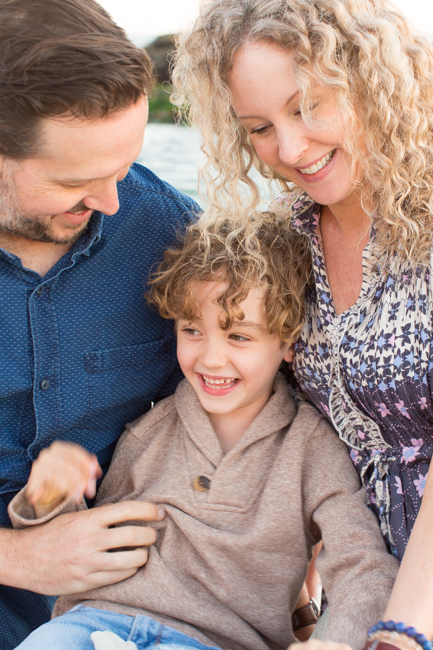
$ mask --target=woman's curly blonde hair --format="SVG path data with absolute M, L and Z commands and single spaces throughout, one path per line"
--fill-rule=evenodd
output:
M 164 260 L 150 276 L 150 289 L 146 297 L 148 302 L 158 307 L 160 313 L 164 318 L 177 320 L 181 318 L 191 322 L 200 316 L 194 289 L 195 282 L 224 281 L 229 285 L 218 297 L 217 302 L 222 311 L 221 326 L 224 330 L 230 329 L 235 319 L 241 321 L 244 317 L 241 304 L 252 288 L 260 288 L 264 290 L 263 304 L 267 329 L 271 333 L 277 333 L 283 342 L 292 342 L 297 337 L 304 321 L 304 292 L 311 284 L 311 255 L 308 239 L 291 228 L 286 218 L 280 222 L 277 216 L 271 213 L 255 213 L 240 221 L 229 215 L 213 220 L 204 230 L 200 223 L 193 224 L 179 238 L 178 245 L 165 251 Z
M 246 130 L 237 120 L 232 107 L 227 81 L 235 52 L 247 41 L 261 41 L 275 44 L 294 54 L 294 70 L 301 92 L 301 111 L 305 120 L 313 126 L 314 118 L 309 107 L 313 86 L 317 82 L 332 89 L 345 122 L 348 150 L 363 162 L 365 175 L 361 188 L 372 200 L 373 212 L 371 216 L 381 248 L 397 252 L 415 263 L 427 261 L 430 255 L 432 234 L 433 181 L 433 51 L 428 39 L 414 33 L 401 13 L 385 0 L 205 0 L 201 5 L 200 15 L 188 31 L 179 37 L 173 76 L 175 87 L 173 100 L 192 125 L 197 126 L 203 136 L 203 149 L 208 157 L 200 176 L 207 182 L 210 205 L 217 208 L 234 201 L 238 210 L 256 208 L 260 194 L 249 173 L 254 165 L 265 178 L 278 180 L 287 189 L 287 181 L 258 159 Z M 239 180 L 249 187 L 249 200 L 241 192 Z M 356 147 L 362 131 L 366 155 Z

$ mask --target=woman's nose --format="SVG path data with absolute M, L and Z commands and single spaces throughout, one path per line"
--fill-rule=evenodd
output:
M 304 137 L 293 129 L 289 130 L 286 130 L 278 135 L 278 139 L 279 157 L 280 161 L 293 167 L 300 161 L 308 149 L 308 143 Z

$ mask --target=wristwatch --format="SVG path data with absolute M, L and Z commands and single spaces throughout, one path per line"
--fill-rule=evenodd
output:
M 320 610 L 318 605 L 314 598 L 310 598 L 310 600 L 308 604 L 294 611 L 292 615 L 292 626 L 294 631 L 296 631 L 303 628 L 314 624 L 318 621 L 320 614 Z

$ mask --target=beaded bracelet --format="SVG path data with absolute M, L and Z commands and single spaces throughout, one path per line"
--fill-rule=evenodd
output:
M 368 639 L 372 640 L 381 636 L 383 632 L 388 633 L 396 633 L 391 635 L 395 638 L 395 634 L 406 637 L 422 648 L 424 650 L 433 650 L 432 642 L 427 639 L 423 634 L 418 633 L 414 627 L 407 626 L 403 623 L 397 623 L 393 621 L 380 621 L 371 627 L 368 633 Z
M 368 650 L 372 650 L 372 643 L 376 641 L 379 643 L 374 647 L 376 648 L 381 642 L 395 647 L 396 648 L 403 648 L 406 650 L 423 650 L 421 646 L 412 638 L 396 632 L 390 632 L 385 630 L 381 630 L 368 636 Z

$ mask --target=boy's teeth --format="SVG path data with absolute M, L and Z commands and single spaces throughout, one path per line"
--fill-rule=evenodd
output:
M 327 164 L 328 164 L 331 159 L 333 156 L 335 150 L 331 152 L 330 152 L 324 156 L 321 160 L 316 163 L 308 168 L 299 168 L 299 171 L 304 174 L 310 175 L 316 173 L 321 169 Z
M 212 379 L 206 376 L 202 375 L 204 382 L 208 385 L 214 387 L 224 387 L 237 381 L 236 378 L 218 379 Z

